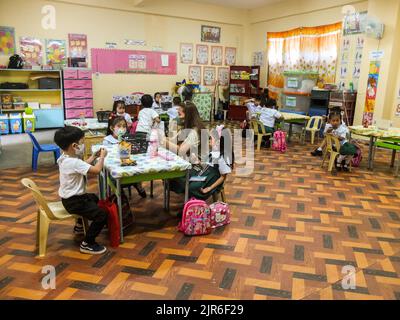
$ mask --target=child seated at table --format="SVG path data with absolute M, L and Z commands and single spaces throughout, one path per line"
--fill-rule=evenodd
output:
M 261 109 L 260 104 L 261 100 L 260 96 L 256 96 L 255 98 L 252 98 L 245 101 L 245 104 L 247 108 L 248 109 L 246 113 L 247 115 L 247 120 L 249 121 L 254 118 L 257 118 L 257 112 L 260 112 Z
M 54 138 L 55 143 L 61 148 L 63 152 L 57 162 L 59 167 L 60 179 L 59 195 L 64 207 L 69 214 L 75 214 L 92 221 L 84 239 L 80 245 L 80 252 L 88 254 L 101 254 L 106 251 L 106 247 L 97 244 L 95 240 L 107 223 L 108 213 L 98 206 L 98 197 L 94 194 L 90 194 L 86 192 L 87 174 L 99 174 L 102 170 L 107 153 L 106 149 L 102 149 L 97 153 L 84 162 L 81 158 L 84 154 L 84 132 L 78 127 L 67 126 L 56 131 Z M 93 164 L 97 158 L 97 164 Z
M 152 108 L 155 109 L 160 109 L 161 107 L 161 94 L 160 92 L 156 92 L 154 95 L 154 102 L 152 104 Z
M 261 100 L 260 105 L 261 103 L 261 108 L 259 112 L 260 114 L 260 122 L 264 125 L 266 133 L 270 133 L 273 134 L 275 130 L 274 128 L 275 126 L 275 120 L 282 121 L 283 117 L 281 113 L 277 110 L 276 109 L 276 101 L 272 99 L 267 99 L 266 97 L 262 97 Z
M 169 109 L 167 113 L 170 119 L 170 121 L 178 118 L 178 110 L 182 102 L 180 97 L 174 97 L 173 100 L 172 107 Z
M 146 94 L 142 96 L 141 101 L 143 108 L 138 115 L 138 124 L 136 130 L 136 137 L 148 138 L 150 134 L 152 129 L 154 125 L 159 125 L 161 122 L 159 115 L 152 107 L 153 103 L 153 99 L 150 95 Z
M 103 145 L 109 146 L 118 144 L 123 136 L 127 133 L 127 125 L 126 120 L 122 117 L 117 117 L 112 120 L 109 124 L 107 131 L 107 135 L 104 139 L 103 141 Z M 141 183 L 133 183 L 135 184 L 131 184 L 134 186 L 138 193 L 142 198 L 146 198 L 147 196 L 146 192 L 143 187 Z
M 131 116 L 127 113 L 126 112 L 126 106 L 124 101 L 120 100 L 116 101 L 115 101 L 113 105 L 113 111 L 110 117 L 110 121 L 111 120 L 116 117 L 123 117 L 126 121 L 128 130 L 130 130 L 132 123 Z

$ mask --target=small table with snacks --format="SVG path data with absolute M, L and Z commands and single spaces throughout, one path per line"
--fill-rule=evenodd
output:
M 387 142 L 400 143 L 400 128 L 380 129 L 374 126 L 370 126 L 366 128 L 362 126 L 349 126 L 350 135 L 354 134 L 355 135 L 367 137 L 370 139 L 369 145 L 368 164 L 368 169 L 373 171 L 374 162 L 374 158 L 376 150 L 376 144 L 378 139 Z
M 122 211 L 122 202 L 121 198 L 122 186 L 140 182 L 159 180 L 166 180 L 183 177 L 186 177 L 185 192 L 185 203 L 188 199 L 189 185 L 189 171 L 191 168 L 191 164 L 175 154 L 163 148 L 159 148 L 158 155 L 154 156 L 146 154 L 141 154 L 131 155 L 129 159 L 135 161 L 137 165 L 131 166 L 121 166 L 121 161 L 119 155 L 119 146 L 108 146 L 96 145 L 92 147 L 93 154 L 101 148 L 106 148 L 108 152 L 104 165 L 104 170 L 99 176 L 100 198 L 104 199 L 110 189 L 117 197 L 118 210 L 120 221 L 121 244 L 123 241 Z M 164 188 L 164 207 L 167 208 L 168 204 L 168 188 Z

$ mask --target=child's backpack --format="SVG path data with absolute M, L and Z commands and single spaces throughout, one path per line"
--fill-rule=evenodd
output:
M 119 218 L 117 205 L 109 199 L 105 200 L 100 200 L 98 204 L 99 207 L 107 211 L 108 215 L 108 219 L 107 224 L 109 233 L 110 241 L 110 246 L 114 248 L 118 247 L 120 243 L 121 238 L 120 237 L 120 222 Z
M 127 229 L 128 228 L 133 225 L 134 221 L 134 217 L 131 211 L 129 201 L 126 195 L 122 192 L 121 196 L 122 210 L 122 220 L 123 230 Z M 112 195 L 109 200 L 111 202 L 117 205 L 117 199 L 116 195 Z
M 138 121 L 134 121 L 132 124 L 132 126 L 129 133 L 133 135 L 135 135 L 138 123 Z
M 211 217 L 211 227 L 214 228 L 220 227 L 229 224 L 231 221 L 231 214 L 229 206 L 226 203 L 222 202 L 216 202 L 210 205 Z
M 182 232 L 187 236 L 204 235 L 210 234 L 212 230 L 211 225 L 211 219 L 210 208 L 205 201 L 199 200 L 192 198 L 185 205 L 183 210 L 182 219 L 178 226 L 178 230 Z
M 276 151 L 282 152 L 282 153 L 286 152 L 287 148 L 286 139 L 286 132 L 279 130 L 277 130 L 274 134 L 274 139 L 272 149 Z
M 352 166 L 355 167 L 359 167 L 361 163 L 362 159 L 362 153 L 361 149 L 357 147 L 357 151 L 353 158 L 352 159 Z

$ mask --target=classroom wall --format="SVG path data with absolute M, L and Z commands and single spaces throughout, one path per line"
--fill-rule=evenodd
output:
M 149 50 L 156 46 L 161 46 L 164 51 L 178 53 L 178 66 L 177 75 L 118 75 L 114 74 L 94 76 L 93 84 L 94 90 L 94 103 L 96 109 L 108 108 L 112 101 L 112 96 L 118 94 L 127 94 L 137 91 L 152 93 L 156 91 L 170 91 L 175 82 L 187 79 L 188 65 L 179 63 L 179 46 L 181 42 L 200 43 L 201 24 L 210 24 L 221 27 L 221 46 L 237 47 L 237 64 L 243 63 L 243 42 L 242 11 L 237 9 L 230 9 L 217 6 L 181 1 L 167 1 L 163 0 L 149 1 L 144 0 L 142 6 L 135 7 L 132 0 L 79 0 L 49 1 L 35 0 L 31 1 L 21 0 L 0 0 L 0 20 L 2 25 L 15 27 L 17 43 L 20 36 L 32 36 L 40 38 L 44 41 L 45 38 L 63 39 L 67 40 L 69 33 L 87 33 L 89 48 L 104 48 L 106 41 L 118 43 L 118 49 Z M 56 30 L 44 30 L 41 26 L 42 15 L 41 11 L 42 5 L 52 4 L 56 8 L 57 24 Z M 132 39 L 143 40 L 147 41 L 147 46 L 127 46 L 123 44 L 124 39 Z M 0 63 L 6 64 L 7 57 L 0 57 Z

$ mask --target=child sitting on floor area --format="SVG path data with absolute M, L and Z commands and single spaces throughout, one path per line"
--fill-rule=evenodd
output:
M 101 254 L 106 251 L 106 247 L 97 244 L 95 240 L 107 222 L 108 214 L 98 206 L 98 197 L 94 194 L 89 194 L 86 192 L 87 174 L 99 174 L 103 167 L 107 151 L 102 149 L 86 161 L 80 159 L 84 153 L 84 132 L 78 127 L 67 126 L 56 131 L 54 138 L 55 143 L 64 151 L 57 162 L 59 166 L 60 180 L 59 196 L 61 197 L 62 204 L 68 213 L 78 215 L 92 221 L 84 239 L 80 245 L 80 252 L 90 254 Z M 92 165 L 96 159 L 98 160 L 96 164 Z

